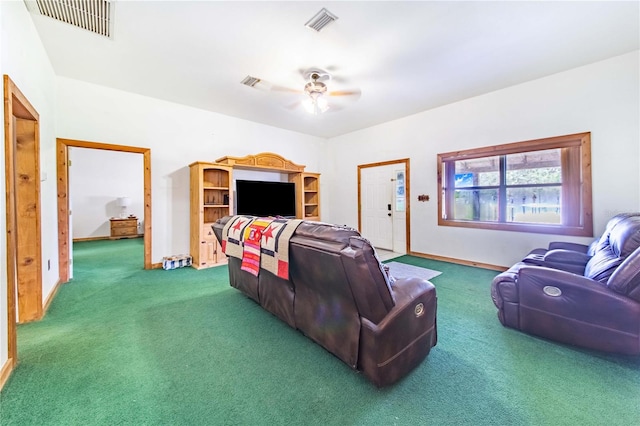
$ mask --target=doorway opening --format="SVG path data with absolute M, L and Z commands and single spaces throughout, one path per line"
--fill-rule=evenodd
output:
M 151 153 L 149 148 L 134 147 L 76 140 L 57 138 L 57 145 L 58 205 L 58 237 L 60 282 L 69 282 L 70 275 L 71 235 L 69 223 L 69 180 L 68 147 L 86 148 L 143 154 L 143 162 L 144 212 L 143 216 L 144 232 L 143 238 L 144 242 L 144 269 L 152 269 L 151 256 Z
M 370 239 L 374 247 L 405 254 L 410 252 L 410 160 L 408 158 L 381 162 L 358 165 L 358 229 L 366 238 Z

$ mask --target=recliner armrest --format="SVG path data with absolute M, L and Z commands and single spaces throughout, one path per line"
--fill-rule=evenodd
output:
M 543 266 L 561 270 L 576 274 L 583 275 L 587 264 L 592 257 L 591 255 L 570 250 L 558 249 L 548 251 L 543 257 L 540 266 Z
M 592 257 L 584 253 L 563 249 L 553 249 L 555 250 L 550 250 L 543 254 L 532 253 L 523 259 L 523 263 L 530 265 L 544 267 L 561 270 L 577 274 L 583 275 L 587 264 Z
M 409 335 L 405 332 L 402 332 L 403 323 L 407 321 L 413 323 L 416 318 L 424 317 L 420 321 L 435 322 L 436 293 L 435 286 L 428 281 L 418 278 L 413 277 L 411 278 L 401 278 L 396 280 L 392 287 L 396 304 L 377 325 L 371 321 L 363 319 L 363 326 L 370 328 L 373 332 L 379 336 L 383 334 L 397 334 L 398 336 Z M 423 315 L 417 315 L 414 311 L 420 303 L 424 309 Z M 427 328 L 433 325 L 429 324 Z M 396 330 L 397 326 L 401 328 Z
M 428 281 L 417 278 L 401 278 L 394 283 L 393 287 L 396 304 L 392 310 L 377 324 L 365 318 L 361 318 L 361 340 L 359 362 L 366 375 L 378 386 L 383 386 L 392 383 L 409 371 L 423 359 L 437 342 L 436 318 L 437 300 L 435 287 Z M 405 359 L 400 363 L 399 357 Z
M 555 249 L 547 252 L 543 257 L 543 261 L 550 262 L 555 262 L 571 264 L 578 265 L 586 265 L 592 256 L 590 256 L 585 253 L 578 252 L 570 250 L 562 249 Z
M 587 245 L 577 243 L 565 242 L 550 242 L 548 249 L 551 250 L 561 249 L 562 250 L 569 250 L 581 253 L 587 253 L 590 247 Z
M 437 299 L 435 287 L 428 281 L 418 278 L 401 278 L 395 281 L 393 287 L 396 304 L 392 310 L 377 325 L 363 318 L 363 328 L 367 328 L 380 339 L 387 341 L 396 346 L 388 353 L 395 354 L 410 341 L 402 341 L 413 334 L 406 331 L 408 327 L 413 328 L 417 327 L 425 331 L 431 329 L 435 324 Z M 422 313 L 416 311 L 422 309 Z

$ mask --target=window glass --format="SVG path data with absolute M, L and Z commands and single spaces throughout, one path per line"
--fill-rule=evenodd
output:
M 499 167 L 500 161 L 499 157 L 489 157 L 483 158 L 455 161 L 455 188 L 483 186 L 494 186 L 499 184 Z
M 561 150 L 558 149 L 533 152 L 519 153 L 506 155 L 506 185 L 530 184 L 561 183 Z
M 455 190 L 455 205 L 454 218 L 457 220 L 469 220 L 494 221 L 498 220 L 498 189 L 480 189 L 478 190 Z
M 447 153 L 438 155 L 438 184 L 440 217 L 438 223 L 442 225 L 586 236 L 592 236 L 590 145 L 590 133 L 577 134 Z
M 540 223 L 561 224 L 561 186 L 555 186 L 553 187 L 531 187 L 511 188 L 507 189 L 508 213 L 507 218 L 507 222 Z

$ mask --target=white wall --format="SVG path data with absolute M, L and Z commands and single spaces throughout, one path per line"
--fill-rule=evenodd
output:
M 275 152 L 296 163 L 305 165 L 307 171 L 323 173 L 326 140 L 227 116 L 66 78 L 57 77 L 58 98 L 57 137 L 148 148 L 151 148 L 152 199 L 152 263 L 160 262 L 163 256 L 189 251 L 189 164 L 196 161 L 211 161 L 224 156 L 242 156 L 264 152 Z
M 47 298 L 57 282 L 59 276 L 57 264 L 57 211 L 55 149 L 55 77 L 50 63 L 24 3 L 20 1 L 0 1 L 0 74 L 7 74 L 39 113 L 40 125 L 40 164 L 42 176 L 46 175 L 47 179 L 41 182 L 42 253 L 43 271 L 43 286 L 42 290 L 43 300 Z M 8 359 L 7 317 L 4 313 L 7 305 L 6 282 L 6 222 L 3 218 L 0 222 L 0 273 L 2 278 L 0 288 L 0 328 L 0 369 Z M 5 197 L 0 197 L 0 214 L 4 217 L 6 213 Z M 0 173 L 0 185 L 4 190 L 5 184 L 4 173 Z M 1 143 L 2 162 L 4 166 L 4 143 Z M 47 260 L 51 260 L 51 269 L 47 270 Z M 0 134 L 4 141 L 4 125 Z
M 120 197 L 129 197 L 132 203 L 127 209 L 127 214 L 133 214 L 138 217 L 139 224 L 143 224 L 144 208 L 143 154 L 82 148 L 68 147 L 71 164 L 69 171 L 69 192 L 72 215 L 72 238 L 110 237 L 110 217 L 120 217 L 122 210 L 116 201 Z M 139 227 L 139 233 L 144 228 Z
M 588 131 L 592 132 L 592 155 L 594 230 L 599 234 L 610 216 L 621 211 L 640 211 L 640 177 L 638 173 L 640 142 L 639 53 L 632 53 L 435 109 L 329 140 L 329 153 L 332 169 L 326 169 L 323 178 L 330 205 L 339 206 L 323 219 L 338 223 L 357 225 L 357 204 L 342 201 L 357 199 L 357 165 L 410 157 L 411 201 L 411 251 L 505 266 L 511 265 L 534 247 L 545 247 L 549 241 L 561 239 L 590 243 L 590 238 L 574 238 L 546 235 L 447 227 L 438 227 L 436 155 L 439 153 Z M 417 202 L 418 194 L 430 194 L 431 202 Z

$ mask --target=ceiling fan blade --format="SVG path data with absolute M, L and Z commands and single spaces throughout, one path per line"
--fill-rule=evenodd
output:
M 328 96 L 336 97 L 345 96 L 359 97 L 361 95 L 361 91 L 358 89 L 354 89 L 356 90 L 344 90 L 332 91 L 328 93 Z

